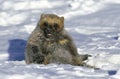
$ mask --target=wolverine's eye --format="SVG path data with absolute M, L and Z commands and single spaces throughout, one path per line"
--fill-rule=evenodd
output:
M 48 26 L 48 22 L 44 22 L 43 24 L 44 26 Z
M 57 31 L 58 25 L 57 23 L 54 23 L 54 27 Z

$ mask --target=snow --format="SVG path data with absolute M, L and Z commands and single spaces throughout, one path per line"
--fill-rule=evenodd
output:
M 120 21 L 120 0 L 0 0 L 0 41 L 1 39 L 0 46 L 0 79 L 67 79 L 120 79 Z M 36 64 L 26 65 L 24 58 L 25 44 L 26 46 L 27 39 L 32 31 L 33 31 L 42 13 L 53 13 L 65 17 L 65 29 L 70 33 L 73 38 L 78 50 L 79 54 L 89 54 L 93 56 L 86 61 L 85 62 L 89 65 L 94 66 L 101 69 L 95 69 L 87 67 L 75 66 L 74 66 L 67 64 L 52 64 L 46 65 L 40 64 L 42 65 Z

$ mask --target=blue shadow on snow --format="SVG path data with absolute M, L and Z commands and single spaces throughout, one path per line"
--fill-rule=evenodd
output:
M 109 70 L 108 73 L 110 75 L 115 75 L 117 72 L 117 70 Z
M 9 49 L 8 47 L 9 59 L 7 60 L 14 61 L 20 61 L 25 59 L 25 56 L 24 55 L 26 43 L 28 41 L 26 41 L 22 39 L 11 39 L 13 40 L 9 40 Z

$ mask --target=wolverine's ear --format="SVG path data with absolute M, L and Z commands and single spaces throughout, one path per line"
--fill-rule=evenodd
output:
M 64 17 L 63 16 L 59 18 L 61 19 L 60 30 L 59 31 L 63 30 L 64 26 Z
M 64 17 L 62 15 L 61 19 L 63 23 L 64 21 Z
M 47 15 L 42 13 L 40 17 L 40 19 L 38 23 L 38 24 L 40 27 L 40 29 L 42 25 L 42 21 L 41 20 L 46 16 L 44 15 Z
M 41 19 L 42 18 L 46 15 L 42 13 L 41 15 Z

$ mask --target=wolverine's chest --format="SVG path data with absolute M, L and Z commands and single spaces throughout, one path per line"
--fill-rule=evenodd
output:
M 58 49 L 65 46 L 67 41 L 65 40 L 57 40 L 55 41 L 44 41 L 42 45 L 43 45 L 43 50 L 46 52 L 53 52 Z
M 42 51 L 47 54 L 50 53 L 54 52 L 57 47 L 58 49 L 58 46 L 56 42 L 48 41 L 44 41 L 42 45 L 43 45 L 43 47 Z
M 67 39 L 60 39 L 56 40 L 44 40 L 46 41 L 42 42 L 42 46 L 43 48 L 42 49 L 44 53 L 53 53 L 53 52 L 58 50 L 59 49 L 64 49 L 66 46 L 68 42 Z
M 67 47 L 67 40 L 57 40 L 56 42 L 46 41 L 44 41 L 43 46 L 43 53 L 47 55 L 45 56 L 49 55 L 53 56 L 50 58 L 50 62 L 57 63 L 64 63 L 68 61 L 70 61 L 67 63 L 71 63 L 72 59 L 72 57 Z

